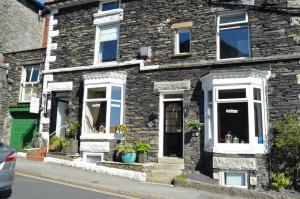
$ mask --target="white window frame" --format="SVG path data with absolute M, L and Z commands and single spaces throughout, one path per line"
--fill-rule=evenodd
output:
M 230 11 L 219 13 L 217 15 L 217 32 L 216 36 L 217 44 L 217 60 L 227 60 L 244 59 L 249 58 L 252 56 L 251 53 L 251 48 L 250 33 L 250 29 L 248 12 L 245 10 L 239 10 L 235 11 Z M 244 27 L 248 27 L 248 38 L 249 56 L 247 57 L 241 57 L 231 58 L 221 59 L 220 56 L 221 52 L 220 54 L 220 31 L 224 30 L 233 29 L 242 28 Z M 226 23 L 220 24 L 221 17 L 234 15 L 238 15 L 236 14 L 245 14 L 245 20 L 236 22 Z
M 121 7 L 121 1 L 119 0 L 104 0 L 100 2 L 99 7 L 99 11 L 102 12 L 110 12 L 111 10 L 106 11 L 102 11 L 102 8 L 103 4 L 113 2 L 118 2 L 119 4 L 119 8 L 116 9 L 120 9 Z
M 120 102 L 121 107 L 120 110 L 120 124 L 124 124 L 124 106 L 125 102 L 124 97 L 125 96 L 124 85 L 117 82 L 108 83 L 106 82 L 107 83 L 102 83 L 86 84 L 84 87 L 84 98 L 83 103 L 82 120 L 81 139 L 117 139 L 122 138 L 114 132 L 110 132 L 110 122 L 111 106 L 111 101 Z M 105 133 L 90 133 L 86 132 L 86 121 L 85 116 L 86 114 L 87 102 L 101 102 L 105 101 L 107 102 L 106 117 L 106 129 Z M 92 99 L 87 99 L 88 89 L 93 88 L 99 88 L 106 87 L 106 98 Z M 111 99 L 112 87 L 116 86 L 114 87 L 120 87 L 121 89 L 121 100 L 113 100 Z
M 265 154 L 267 151 L 268 123 L 267 112 L 267 103 L 266 82 L 266 78 L 260 77 L 249 77 L 237 78 L 236 80 L 224 77 L 224 79 L 219 79 L 215 80 L 209 79 L 204 80 L 203 84 L 206 84 L 203 89 L 204 91 L 204 98 L 205 130 L 205 143 L 204 147 L 205 151 L 213 152 L 217 153 L 238 154 Z M 219 143 L 218 138 L 218 115 L 217 104 L 224 102 L 248 102 L 248 113 L 249 143 Z M 258 139 L 255 135 L 254 103 L 257 102 L 254 98 L 253 92 L 253 88 L 259 88 L 261 91 L 261 101 L 259 101 L 262 105 L 262 117 L 263 139 L 263 144 L 258 144 Z M 243 89 L 246 88 L 246 98 L 226 99 L 218 99 L 218 90 L 237 89 Z M 208 110 L 208 92 L 212 89 L 212 107 L 213 111 L 212 126 L 209 125 Z
M 221 186 L 232 187 L 243 188 L 248 189 L 249 185 L 249 172 L 247 171 L 231 170 L 221 170 L 219 173 L 220 178 L 219 182 Z M 241 173 L 245 174 L 245 186 L 238 186 L 226 185 L 225 182 L 225 173 Z
M 179 29 L 175 29 L 175 52 L 176 56 L 178 53 L 179 55 L 182 54 L 190 54 L 192 49 L 192 32 L 190 28 L 181 28 Z M 179 34 L 183 32 L 189 32 L 190 34 L 190 41 L 189 52 L 182 52 L 181 54 L 180 49 L 180 47 Z
M 117 63 L 119 58 L 119 46 L 120 28 L 120 24 L 118 23 L 110 23 L 112 24 L 97 25 L 96 28 L 96 39 L 95 48 L 94 61 L 94 65 L 104 64 L 111 63 Z M 106 27 L 109 26 L 116 26 L 117 28 L 117 46 L 116 61 L 104 62 L 102 62 L 102 56 L 100 56 L 100 47 L 101 31 L 101 27 Z
M 35 65 L 31 66 L 26 66 L 22 67 L 21 80 L 20 85 L 19 102 L 30 102 L 30 100 L 28 101 L 24 100 L 24 97 L 25 87 L 29 85 L 30 86 L 31 86 L 31 93 L 30 95 L 32 96 L 33 89 L 32 88 L 34 86 L 38 86 L 38 85 L 40 81 L 40 66 L 38 65 Z M 37 81 L 31 81 L 32 77 L 33 70 L 34 68 L 38 68 L 39 69 L 39 73 Z M 26 82 L 27 70 L 27 68 L 31 68 L 30 81 L 31 82 Z
M 84 152 L 83 155 L 83 162 L 86 162 L 87 164 L 87 160 L 88 156 L 100 156 L 101 158 L 101 162 L 104 162 L 104 153 L 96 153 Z

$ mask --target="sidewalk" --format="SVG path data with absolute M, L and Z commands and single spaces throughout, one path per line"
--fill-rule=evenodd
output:
M 224 199 L 232 199 L 238 197 L 234 197 L 197 190 L 171 186 L 167 185 L 152 184 L 148 183 L 135 181 L 130 179 L 102 174 L 64 166 L 40 162 L 28 161 L 28 160 L 19 158 L 17 161 L 16 172 L 57 181 L 81 186 L 116 193 L 130 196 L 140 198 L 149 198 L 168 199 L 172 198 L 177 199 Z

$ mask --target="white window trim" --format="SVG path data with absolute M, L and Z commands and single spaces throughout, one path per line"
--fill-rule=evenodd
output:
M 179 29 L 175 29 L 175 43 L 174 41 L 175 46 L 174 49 L 175 55 L 190 54 L 192 49 L 192 32 L 190 28 L 181 28 Z M 190 34 L 190 44 L 189 48 L 190 46 L 189 52 L 185 52 L 181 53 L 180 50 L 179 34 L 180 33 L 182 32 L 189 32 Z
M 38 65 L 35 65 L 31 66 L 26 66 L 22 67 L 21 79 L 20 84 L 19 101 L 19 102 L 23 103 L 30 102 L 30 100 L 26 101 L 27 100 L 23 100 L 25 86 L 26 86 L 30 85 L 31 87 L 35 85 L 38 85 L 40 81 L 40 66 Z M 39 73 L 37 81 L 31 82 L 32 75 L 33 71 L 33 68 L 37 68 L 39 69 Z M 26 82 L 27 70 L 25 69 L 30 68 L 31 68 L 30 82 Z M 31 94 L 30 94 L 32 97 L 32 87 L 31 90 Z
M 204 97 L 204 108 L 205 120 L 205 141 L 204 150 L 210 152 L 232 154 L 265 154 L 267 149 L 267 139 L 269 130 L 268 127 L 267 109 L 266 111 L 267 103 L 267 94 L 265 89 L 266 83 L 266 78 L 262 77 L 252 77 L 244 77 L 233 79 L 224 77 L 222 80 L 221 78 L 213 79 L 208 78 L 206 79 L 202 79 L 203 83 Z M 217 106 L 218 102 L 248 102 L 248 110 L 249 132 L 249 143 L 218 143 L 218 113 Z M 263 135 L 264 144 L 258 144 L 257 136 L 255 137 L 254 105 L 257 100 L 253 100 L 253 88 L 261 88 L 261 101 L 259 101 L 262 105 Z M 221 101 L 217 99 L 217 94 L 218 90 L 229 89 L 239 89 L 241 88 L 246 88 L 246 95 L 247 99 L 239 99 L 227 100 Z M 213 119 L 211 133 L 209 132 L 208 117 L 207 110 L 208 112 L 208 91 L 211 90 L 213 94 L 212 99 Z M 209 141 L 210 137 L 214 140 L 211 144 Z
M 108 24 L 98 25 L 96 27 L 96 34 L 95 39 L 96 37 L 95 44 L 94 62 L 94 66 L 104 64 L 110 64 L 117 63 L 119 58 L 119 46 L 120 28 L 120 24 L 118 23 L 110 23 L 112 24 Z M 117 38 L 117 50 L 116 61 L 104 62 L 102 62 L 100 54 L 100 43 L 101 31 L 101 27 L 105 27 L 108 26 L 116 26 L 117 28 L 117 33 L 118 31 Z
M 223 60 L 221 61 L 232 60 L 237 60 L 250 58 L 252 56 L 251 53 L 251 43 L 250 38 L 251 38 L 250 34 L 249 17 L 248 12 L 245 10 L 235 10 L 237 11 L 232 11 L 228 12 L 220 13 L 217 14 L 217 32 L 216 37 L 217 49 L 216 54 L 217 52 L 217 60 Z M 248 27 L 248 39 L 249 53 L 249 57 L 241 57 L 231 58 L 221 59 L 220 56 L 220 38 L 219 36 L 220 30 L 234 29 L 238 28 L 242 28 L 243 27 Z M 220 18 L 224 16 L 236 15 L 237 14 L 245 14 L 245 20 L 243 21 L 228 23 L 220 24 Z M 232 27 L 227 27 L 227 26 L 231 26 Z
M 106 3 L 115 2 L 119 2 L 119 8 L 118 9 L 122 8 L 121 7 L 121 1 L 119 0 L 102 0 L 99 5 L 99 11 L 103 13 L 112 11 L 110 10 L 106 11 L 102 11 L 102 5 Z
M 120 87 L 121 89 L 121 97 L 120 124 L 124 124 L 124 108 L 125 102 L 124 98 L 125 94 L 124 84 L 120 84 L 120 80 L 113 81 L 113 79 L 104 79 L 100 80 L 85 80 L 84 91 L 83 109 L 82 114 L 82 124 L 81 131 L 82 133 L 80 139 L 117 139 L 120 137 L 110 132 L 110 124 L 111 104 L 111 89 L 113 86 Z M 107 101 L 106 123 L 106 129 L 105 133 L 87 133 L 85 129 L 86 121 L 85 122 L 86 106 L 86 102 L 99 101 L 100 103 L 101 99 L 103 101 Z M 106 87 L 106 98 L 93 100 L 95 99 L 87 99 L 87 93 L 88 89 L 93 88 L 98 88 L 100 87 Z M 112 83 L 107 83 L 108 81 Z M 115 101 L 117 100 L 112 100 Z
M 84 152 L 83 155 L 83 162 L 86 162 L 87 164 L 87 156 L 101 156 L 102 158 L 101 157 L 101 162 L 104 162 L 104 153 L 98 153 Z
M 223 186 L 230 187 L 245 188 L 247 189 L 249 186 L 249 172 L 247 171 L 230 170 L 229 170 L 221 170 L 219 173 L 220 178 L 219 181 L 220 185 Z M 245 186 L 237 186 L 225 185 L 225 172 L 232 173 L 244 173 L 245 175 Z

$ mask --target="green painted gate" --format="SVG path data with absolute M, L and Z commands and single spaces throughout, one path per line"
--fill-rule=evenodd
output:
M 25 107 L 13 107 L 15 108 L 10 108 L 10 111 L 13 118 L 12 123 L 11 131 L 10 146 L 15 149 L 19 150 L 25 147 L 26 145 L 31 144 L 34 135 L 37 133 L 38 129 L 39 115 L 37 114 L 33 114 L 29 113 L 29 108 Z

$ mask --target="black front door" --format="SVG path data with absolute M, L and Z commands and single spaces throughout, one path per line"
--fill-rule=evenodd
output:
M 165 102 L 164 105 L 164 156 L 178 157 L 182 157 L 183 155 L 183 102 L 181 101 L 177 101 L 175 102 Z

